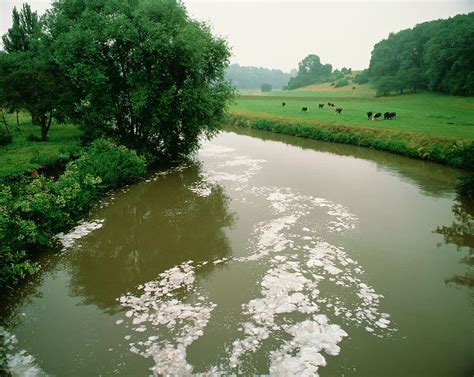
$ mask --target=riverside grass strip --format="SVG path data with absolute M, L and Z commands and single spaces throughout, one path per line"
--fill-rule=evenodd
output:
M 313 122 L 296 121 L 269 117 L 261 117 L 253 115 L 245 115 L 231 112 L 228 117 L 227 123 L 231 125 L 317 140 L 361 146 L 385 151 L 413 158 L 440 163 L 449 166 L 474 171 L 474 141 L 447 137 L 435 137 L 414 133 L 352 126 L 324 124 Z

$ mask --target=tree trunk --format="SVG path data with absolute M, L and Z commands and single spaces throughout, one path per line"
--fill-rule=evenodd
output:
M 41 129 L 41 139 L 42 141 L 46 141 L 48 140 L 47 135 L 51 125 L 52 119 L 52 109 L 49 113 L 49 117 L 45 114 L 41 115 L 40 120 L 41 118 L 41 125 L 40 123 Z
M 20 111 L 16 110 L 16 119 L 17 127 L 16 127 L 18 131 L 20 131 L 20 127 L 19 116 L 19 112 Z

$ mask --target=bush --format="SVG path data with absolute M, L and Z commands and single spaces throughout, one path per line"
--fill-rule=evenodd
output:
M 367 70 L 365 70 L 360 73 L 356 75 L 353 81 L 355 83 L 360 84 L 364 84 L 369 82 L 369 75 Z
M 15 179 L 0 185 L 0 286 L 7 287 L 12 285 L 22 278 L 36 270 L 36 265 L 29 260 L 37 250 L 52 246 L 53 235 L 71 226 L 87 212 L 95 200 L 104 195 L 106 191 L 134 182 L 145 172 L 146 166 L 144 158 L 122 146 L 118 146 L 107 140 L 102 139 L 92 143 L 78 159 L 67 164 L 65 172 L 56 181 L 41 175 L 33 177 Z
M 12 136 L 8 133 L 2 130 L 1 132 L 0 130 L 0 146 L 4 146 L 12 143 Z
M 98 139 L 91 144 L 80 158 L 68 164 L 67 170 L 73 171 L 82 179 L 88 175 L 101 178 L 101 187 L 107 190 L 116 188 L 133 182 L 143 175 L 146 169 L 146 162 L 144 158 L 137 155 L 136 151 L 130 150 L 123 146 L 117 146 L 112 141 L 105 139 Z
M 345 78 L 342 79 L 337 82 L 336 81 L 335 88 L 337 88 L 349 85 L 349 81 Z

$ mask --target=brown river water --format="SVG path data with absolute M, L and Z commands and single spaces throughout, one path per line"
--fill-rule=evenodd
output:
M 59 236 L 65 248 L 59 253 L 46 255 L 41 259 L 42 270 L 19 289 L 15 297 L 1 304 L 0 315 L 10 369 L 18 375 L 83 376 L 109 375 L 266 374 L 288 376 L 472 376 L 474 372 L 474 293 L 472 286 L 473 208 L 457 198 L 454 188 L 461 171 L 368 149 L 235 129 L 230 129 L 202 145 L 194 160 L 178 168 L 155 172 L 142 182 L 112 194 L 69 234 Z

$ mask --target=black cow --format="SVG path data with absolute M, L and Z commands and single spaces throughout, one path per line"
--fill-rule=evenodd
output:
M 319 104 L 319 109 L 322 109 L 324 106 L 324 104 Z
M 282 107 L 286 107 L 286 102 L 282 102 Z
M 304 112 L 308 112 L 309 110 L 309 108 L 307 107 L 302 107 L 301 111 Z
M 334 109 L 335 105 L 334 103 L 333 103 L 328 103 L 328 107 L 333 107 Z
M 389 115 L 389 119 L 395 119 L 396 117 L 396 112 L 390 112 Z
M 335 111 L 338 115 L 339 114 L 342 112 L 342 108 L 336 108 Z
M 385 112 L 384 115 L 384 120 L 386 120 L 390 119 L 390 112 Z
M 367 116 L 369 120 L 372 118 L 373 112 L 369 111 L 371 112 L 367 112 Z
M 372 120 L 378 120 L 381 116 L 382 115 L 379 111 L 378 113 L 375 113 L 372 118 Z

